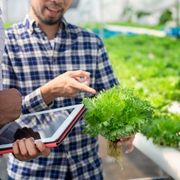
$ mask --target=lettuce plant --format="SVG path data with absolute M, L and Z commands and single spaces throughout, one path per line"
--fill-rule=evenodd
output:
M 120 86 L 116 86 L 110 89 L 100 92 L 96 97 L 92 98 L 85 98 L 83 101 L 87 110 L 85 113 L 86 126 L 84 131 L 92 136 L 96 136 L 100 134 L 110 141 L 115 141 L 122 137 L 134 134 L 137 132 L 140 132 L 144 124 L 148 124 L 151 121 L 153 113 L 153 109 L 151 105 L 146 101 L 141 99 L 135 95 L 132 89 L 122 88 Z
M 180 148 L 180 124 L 179 115 L 175 115 L 168 113 L 163 113 L 159 111 L 155 108 L 151 106 L 149 102 L 140 98 L 132 89 L 127 88 L 123 88 L 119 86 L 116 86 L 108 90 L 105 90 L 101 92 L 96 96 L 92 98 L 84 98 L 83 102 L 87 110 L 85 113 L 85 132 L 90 135 L 95 137 L 100 134 L 106 138 L 109 142 L 109 154 L 117 159 L 118 159 L 120 154 L 118 150 L 116 142 L 119 138 L 128 136 L 134 134 L 138 132 L 143 133 L 148 139 L 151 138 L 155 144 L 177 148 Z
M 169 114 L 159 114 L 154 117 L 152 123 L 148 125 L 147 124 L 143 127 L 142 132 L 149 140 L 150 137 L 154 143 L 162 146 L 166 146 L 175 148 L 180 149 L 180 117 L 177 113 L 177 115 Z

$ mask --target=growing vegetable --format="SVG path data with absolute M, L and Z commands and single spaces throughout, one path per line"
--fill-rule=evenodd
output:
M 86 126 L 85 127 L 85 132 L 92 136 L 97 136 L 99 133 L 111 142 L 111 149 L 110 154 L 116 158 L 120 155 L 118 151 L 117 153 L 118 148 L 116 142 L 119 138 L 131 135 L 137 133 L 135 132 L 140 132 L 144 124 L 148 124 L 151 121 L 153 113 L 153 109 L 148 101 L 142 100 L 137 96 L 134 93 L 132 89 L 121 88 L 120 86 L 116 86 L 108 90 L 100 92 L 96 97 L 92 98 L 85 98 L 83 101 L 87 110 L 85 113 Z
M 179 39 L 176 39 L 168 37 L 161 38 L 153 36 L 140 35 L 132 36 L 124 36 L 120 35 L 112 38 L 106 39 L 105 41 L 110 57 L 114 70 L 124 87 L 133 88 L 136 93 L 138 92 L 138 96 L 149 101 L 154 108 L 155 113 L 152 120 L 152 127 L 150 123 L 144 133 L 147 137 L 153 139 L 154 143 L 165 146 L 177 147 L 177 141 L 180 145 L 180 133 L 176 133 L 178 132 L 180 117 L 176 117 L 174 122 L 172 115 L 169 116 L 169 112 L 167 111 L 167 107 L 175 101 L 180 103 L 180 65 L 179 61 L 180 53 L 179 49 L 180 47 Z
M 168 108 L 167 107 L 175 101 L 180 102 L 180 65 L 179 61 L 180 53 L 179 49 L 180 45 L 179 40 L 177 39 L 166 37 L 162 38 L 151 36 L 118 36 L 104 40 L 107 47 L 114 70 L 124 87 L 130 88 L 134 88 L 133 94 L 135 94 L 142 99 L 145 99 L 149 101 L 153 107 L 151 120 L 144 122 L 143 127 L 139 131 L 149 138 L 151 138 L 155 144 L 179 148 L 180 140 L 180 117 L 177 115 L 169 115 Z M 122 135 L 122 136 L 126 135 L 126 130 L 129 129 L 130 134 L 135 132 L 134 124 L 129 126 L 126 122 L 130 123 L 133 121 L 126 121 L 123 119 L 118 117 L 117 119 L 113 118 L 117 114 L 122 117 L 126 117 L 129 112 L 130 115 L 131 108 L 126 108 L 122 105 L 123 103 L 115 97 L 115 103 L 112 103 L 110 97 L 106 98 L 103 102 L 109 104 L 103 108 L 108 109 L 103 118 L 97 113 L 101 113 L 103 105 L 103 103 L 97 102 L 101 100 L 100 96 L 93 99 L 87 99 L 86 102 L 92 110 L 92 113 L 89 112 L 86 130 L 87 131 L 95 136 L 98 134 L 107 134 L 112 142 L 116 138 L 111 138 L 113 133 L 114 137 Z M 110 114 L 117 109 L 123 112 L 123 108 L 127 109 L 126 113 L 121 112 L 113 114 L 111 118 Z M 101 108 L 99 108 L 99 104 L 102 104 Z M 101 129 L 107 129 L 105 132 Z M 120 107 L 113 108 L 118 105 Z M 108 126 L 112 129 L 108 130 Z M 106 92 L 107 91 L 103 91 L 102 94 Z M 121 124 L 122 126 L 118 125 L 116 124 Z
M 177 113 L 177 115 L 169 114 L 162 114 L 154 117 L 152 123 L 148 125 L 145 125 L 143 129 L 142 128 L 142 132 L 147 138 L 151 138 L 154 143 L 162 146 L 166 146 L 175 148 L 180 149 L 180 117 Z

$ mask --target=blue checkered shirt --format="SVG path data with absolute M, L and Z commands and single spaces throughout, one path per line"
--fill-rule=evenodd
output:
M 82 92 L 75 97 L 71 98 L 66 98 L 60 97 L 53 101 L 50 105 L 46 105 L 41 95 L 39 87 L 61 74 L 67 71 L 74 70 L 84 70 L 90 72 L 91 76 L 91 82 L 90 86 L 94 88 L 98 91 L 109 88 L 118 83 L 113 73 L 106 51 L 102 42 L 96 35 L 66 22 L 64 19 L 63 26 L 57 33 L 53 43 L 50 42 L 45 34 L 31 18 L 27 16 L 24 21 L 15 25 L 6 32 L 7 40 L 6 39 L 5 53 L 3 63 L 3 81 L 4 88 L 16 88 L 22 93 L 23 99 L 23 113 L 35 112 L 47 109 L 62 107 L 80 103 L 84 97 L 90 96 L 90 94 Z M 98 155 L 98 144 L 96 138 L 92 138 L 82 133 L 84 124 L 84 120 L 80 120 L 76 125 L 68 136 L 59 147 L 51 149 L 51 153 L 49 157 L 40 157 L 30 161 L 24 162 L 20 162 L 10 155 L 8 166 L 8 173 L 10 177 L 14 179 L 33 180 L 64 179 L 68 166 L 72 174 L 74 180 L 98 180 L 102 179 L 101 165 L 101 161 Z M 24 124 L 36 129 L 47 120 L 45 120 L 40 122 L 37 120 L 21 120 L 20 124 Z

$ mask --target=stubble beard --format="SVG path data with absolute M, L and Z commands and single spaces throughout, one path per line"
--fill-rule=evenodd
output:
M 62 12 L 60 16 L 59 14 L 59 17 L 55 19 L 53 18 L 46 18 L 42 15 L 37 13 L 35 9 L 33 8 L 32 8 L 35 15 L 38 19 L 38 20 L 44 24 L 49 25 L 55 25 L 61 23 L 63 18 L 63 14 Z

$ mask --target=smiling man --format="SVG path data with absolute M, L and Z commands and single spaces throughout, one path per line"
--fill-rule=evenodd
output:
M 63 17 L 65 13 L 72 4 L 72 0 L 30 0 L 30 12 L 23 22 L 16 24 L 6 32 L 7 37 L 3 67 L 4 81 L 4 86 L 7 88 L 17 86 L 23 96 L 23 104 L 22 109 L 24 113 L 39 111 L 51 108 L 57 108 L 81 103 L 82 99 L 102 90 L 110 88 L 118 83 L 113 73 L 106 51 L 102 42 L 96 35 L 71 24 L 67 23 Z M 9 160 L 9 164 L 8 169 L 9 179 L 28 179 L 35 180 L 39 179 L 50 180 L 56 179 L 67 180 L 99 180 L 103 179 L 101 165 L 101 161 L 98 155 L 98 143 L 96 138 L 91 138 L 83 133 L 84 121 L 82 118 L 76 125 L 71 132 L 59 147 L 52 149 L 49 157 L 41 157 L 28 162 L 19 162 L 11 156 Z M 32 121 L 34 122 L 24 120 L 23 123 L 32 128 L 37 129 L 41 127 L 44 122 Z M 48 120 L 46 116 L 43 120 L 46 124 Z M 79 82 L 82 78 L 84 82 Z M 81 91 L 86 90 L 86 92 Z
M 59 24 L 59 20 L 63 17 L 64 12 L 68 9 L 71 4 L 71 2 L 70 1 L 66 1 L 63 3 L 59 3 L 57 2 L 53 3 L 50 1 L 43 2 L 35 1 L 36 2 L 32 3 L 31 14 L 34 14 L 36 16 L 35 20 L 40 21 L 44 24 L 51 25 L 55 24 L 55 25 Z

